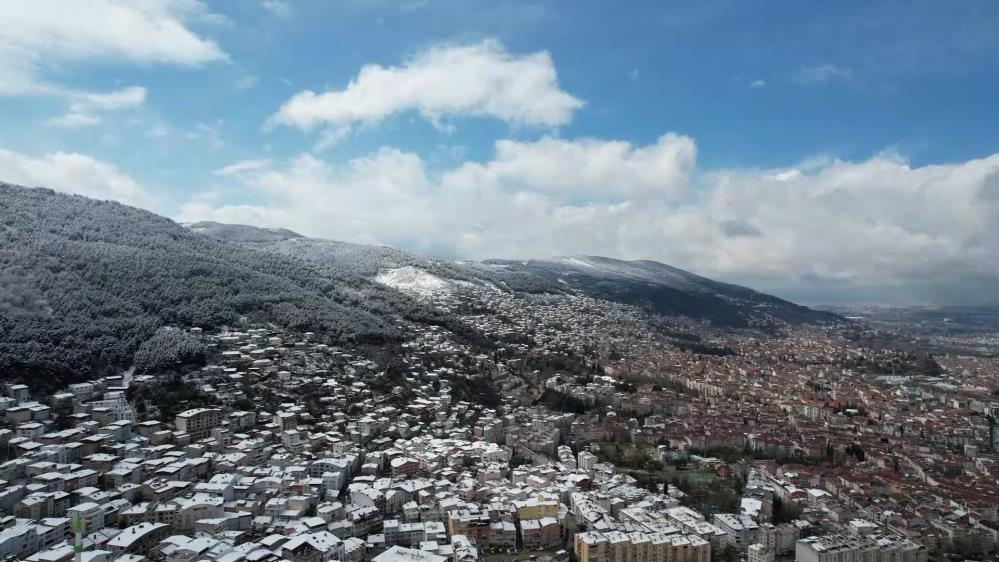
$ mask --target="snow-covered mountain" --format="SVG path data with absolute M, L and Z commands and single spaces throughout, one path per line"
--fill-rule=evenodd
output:
M 832 321 L 836 316 L 826 312 L 816 311 L 742 286 L 715 281 L 672 266 L 653 261 L 628 261 L 596 256 L 572 256 L 541 260 L 487 260 L 482 262 L 418 257 L 393 248 L 307 238 L 292 232 L 261 228 L 258 236 L 249 235 L 249 226 L 200 223 L 188 227 L 213 237 L 249 246 L 255 249 L 303 259 L 339 269 L 345 269 L 403 291 L 425 296 L 436 291 L 450 290 L 456 282 L 476 284 L 501 290 L 529 292 L 574 293 L 642 307 L 652 312 L 667 315 L 682 315 L 709 321 L 716 325 L 737 328 L 788 323 L 793 324 Z
M 210 330 L 247 322 L 269 324 L 291 330 L 320 332 L 328 341 L 389 346 L 405 339 L 408 325 L 433 325 L 485 348 L 493 343 L 456 315 L 435 303 L 433 296 L 445 291 L 482 299 L 498 291 L 520 296 L 528 294 L 571 294 L 635 305 L 654 313 L 703 319 L 721 327 L 776 327 L 786 323 L 817 322 L 835 318 L 743 287 L 720 283 L 656 262 L 633 262 L 583 256 L 546 260 L 476 262 L 420 257 L 392 248 L 308 238 L 287 230 L 212 223 L 181 225 L 152 213 L 116 203 L 0 183 L 0 377 L 57 385 L 131 366 L 139 348 L 152 340 L 163 326 L 198 326 Z

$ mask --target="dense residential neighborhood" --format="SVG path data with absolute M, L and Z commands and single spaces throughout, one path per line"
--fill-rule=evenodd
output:
M 0 417 L 0 562 L 999 562 L 999 0 L 770 1 L 712 0 L 0 0 Z
M 973 557 L 995 555 L 999 525 L 999 438 L 995 427 L 999 398 L 990 392 L 999 373 L 999 359 L 957 355 L 939 356 L 937 369 L 924 369 L 919 357 L 899 349 L 871 347 L 846 337 L 856 325 L 787 327 L 780 337 L 760 337 L 756 331 L 724 332 L 684 317 L 655 317 L 635 307 L 579 296 L 510 294 L 474 284 L 409 284 L 396 287 L 454 313 L 499 343 L 489 350 L 475 348 L 442 328 L 410 323 L 407 342 L 390 352 L 322 343 L 316 335 L 257 325 L 211 333 L 196 328 L 182 330 L 210 350 L 206 365 L 102 377 L 40 396 L 21 383 L 3 386 L 0 557 L 36 561 L 325 561 L 430 562 L 522 559 L 591 562 L 706 562 L 710 560 L 874 560 L 920 562 L 950 553 Z

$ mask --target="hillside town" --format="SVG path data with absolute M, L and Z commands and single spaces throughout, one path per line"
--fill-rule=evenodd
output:
M 999 0 L 770 1 L 704 0 L 0 0 L 0 471 L 0 562 L 999 562 Z
M 420 295 L 460 317 L 494 345 L 486 347 L 434 326 L 406 324 L 407 340 L 396 347 L 336 346 L 320 335 L 250 325 L 214 333 L 183 329 L 210 349 L 206 364 L 145 373 L 130 372 L 73 384 L 45 396 L 22 384 L 4 384 L 0 436 L 0 559 L 33 561 L 394 562 L 556 561 L 561 562 L 856 561 L 990 560 L 997 556 L 999 506 L 998 358 L 952 354 L 934 357 L 934 367 L 910 351 L 872 347 L 849 336 L 857 327 L 783 327 L 780 332 L 721 331 L 685 318 L 652 317 L 636 308 L 580 296 L 520 294 L 456 286 Z

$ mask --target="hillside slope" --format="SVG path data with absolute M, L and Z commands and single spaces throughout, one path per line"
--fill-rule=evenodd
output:
M 446 284 L 514 293 L 579 294 L 643 307 L 655 313 L 704 319 L 720 326 L 739 327 L 822 321 L 836 318 L 742 287 L 720 283 L 656 262 L 627 262 L 592 256 L 546 260 L 473 262 L 419 257 L 391 248 L 306 238 L 289 230 L 206 223 L 183 226 L 152 213 L 116 203 L 0 183 L 0 375 L 5 380 L 23 380 L 35 386 L 63 384 L 132 365 L 137 349 L 155 347 L 154 335 L 163 325 L 198 326 L 208 329 L 237 325 L 245 320 L 269 322 L 292 330 L 313 331 L 329 342 L 386 344 L 404 339 L 405 321 L 443 326 L 464 340 L 488 347 L 494 345 L 455 316 L 406 291 L 406 285 L 417 284 L 432 294 L 438 279 Z
M 546 260 L 513 261 L 509 260 L 490 260 L 486 263 L 503 267 L 512 272 L 529 273 L 593 297 L 642 307 L 651 312 L 668 315 L 681 315 L 707 320 L 718 326 L 739 328 L 765 325 L 782 322 L 792 324 L 828 322 L 839 318 L 834 314 L 810 309 L 742 286 L 719 282 L 655 261 L 626 261 L 596 256 L 578 256 Z
M 111 367 L 128 366 L 136 349 L 162 325 L 173 324 L 210 328 L 237 323 L 242 315 L 294 329 L 318 331 L 335 340 L 378 342 L 397 337 L 394 317 L 401 316 L 440 322 L 433 310 L 362 276 L 339 274 L 312 263 L 203 236 L 155 214 L 119 204 L 0 183 L 0 370 L 6 380 L 19 379 L 42 385 L 46 379 L 79 380 Z
M 664 264 L 652 261 L 626 261 L 596 256 L 582 256 L 540 260 L 488 260 L 481 262 L 423 258 L 414 256 L 393 248 L 307 238 L 292 232 L 258 228 L 256 235 L 250 234 L 247 226 L 199 223 L 189 228 L 223 240 L 239 242 L 250 248 L 303 259 L 369 278 L 404 268 L 414 268 L 444 279 L 485 283 L 503 290 L 518 292 L 582 294 L 596 298 L 638 306 L 657 314 L 686 316 L 709 321 L 718 326 L 740 328 L 788 323 L 792 324 L 825 322 L 837 319 L 835 314 L 813 310 L 742 286 L 719 282 Z
M 288 230 L 259 228 L 242 225 L 233 225 L 210 222 L 202 222 L 186 225 L 191 230 L 223 241 L 238 243 L 248 248 L 300 259 L 329 268 L 343 275 L 356 276 L 372 279 L 384 272 L 405 267 L 416 268 L 445 279 L 490 284 L 502 290 L 532 293 L 553 293 L 568 292 L 564 286 L 529 272 L 511 270 L 479 262 L 419 257 L 391 247 L 361 244 L 305 237 Z

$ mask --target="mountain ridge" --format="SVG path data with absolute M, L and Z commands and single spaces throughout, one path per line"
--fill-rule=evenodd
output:
M 638 306 L 657 314 L 679 314 L 705 319 L 724 326 L 740 328 L 755 326 L 747 310 L 752 307 L 763 309 L 778 320 L 794 324 L 801 323 L 835 321 L 839 317 L 828 312 L 814 310 L 743 286 L 718 281 L 654 260 L 627 260 L 591 255 L 564 256 L 546 259 L 491 259 L 476 261 L 418 257 L 388 246 L 376 246 L 305 237 L 294 233 L 296 238 L 276 241 L 270 240 L 257 244 L 256 248 L 331 263 L 342 257 L 340 253 L 365 254 L 366 259 L 379 254 L 384 258 L 367 264 L 362 274 L 372 277 L 388 269 L 408 266 L 426 269 L 433 274 L 457 280 L 484 280 L 516 290 L 525 290 L 512 279 L 522 280 L 527 276 L 535 278 L 533 285 L 535 292 L 565 292 L 569 290 L 595 297 Z M 232 241 L 251 226 L 211 223 L 213 228 L 204 230 L 205 234 Z M 501 268 L 503 272 L 484 270 L 481 266 Z M 742 311 L 730 310 L 734 305 Z M 273 229 L 260 229 L 269 233 Z
M 331 270 L 306 261 L 228 243 L 198 234 L 154 213 L 113 202 L 95 200 L 45 189 L 0 184 L 0 291 L 0 374 L 34 383 L 49 374 L 53 379 L 80 380 L 131 363 L 135 351 L 163 325 L 181 325 L 211 328 L 240 324 L 244 318 L 278 324 L 290 329 L 320 331 L 333 339 L 368 343 L 399 339 L 396 317 L 445 324 L 450 321 L 427 306 L 364 277 Z
M 422 297 L 378 281 L 381 274 L 408 266 L 459 285 L 522 294 L 580 295 L 638 306 L 654 314 L 683 315 L 731 328 L 759 327 L 783 323 L 822 322 L 836 318 L 742 287 L 720 283 L 654 261 L 628 262 L 593 256 L 554 260 L 489 260 L 481 262 L 415 256 L 394 248 L 308 238 L 289 230 L 217 223 L 182 225 L 151 212 L 121 204 L 36 188 L 0 184 L 0 372 L 5 380 L 16 379 L 42 385 L 71 382 L 132 365 L 135 352 L 164 326 L 197 326 L 208 329 L 242 325 L 245 321 L 271 323 L 292 330 L 318 332 L 331 341 L 386 345 L 403 340 L 406 323 L 437 325 L 476 345 L 489 345 L 477 331 Z

